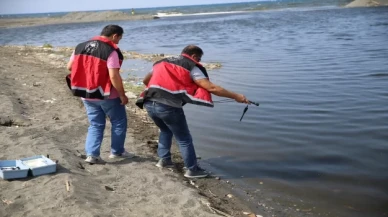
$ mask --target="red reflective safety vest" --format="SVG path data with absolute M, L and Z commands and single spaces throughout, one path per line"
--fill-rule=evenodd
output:
M 72 66 L 71 74 L 66 77 L 68 85 L 74 96 L 77 96 L 85 98 L 100 99 L 107 99 L 109 98 L 112 85 L 109 75 L 109 71 L 107 65 L 107 60 L 113 51 L 117 51 L 121 65 L 123 60 L 123 56 L 119 48 L 111 41 L 105 38 L 97 36 L 88 41 L 77 45 L 74 54 L 74 58 Z
M 181 100 L 183 104 L 188 103 L 210 107 L 214 107 L 212 100 L 211 93 L 195 84 L 190 75 L 190 71 L 196 66 L 202 71 L 207 78 L 209 77 L 205 68 L 201 64 L 197 62 L 188 55 L 182 54 L 181 56 L 166 58 L 155 63 L 153 67 L 153 74 L 145 90 L 140 95 L 136 102 L 137 107 L 143 108 L 144 101 L 148 98 L 177 98 Z

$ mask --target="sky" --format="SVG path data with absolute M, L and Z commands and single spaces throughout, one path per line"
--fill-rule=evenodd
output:
M 0 0 L 0 14 L 14 14 L 35 13 L 58 12 L 80 11 L 97 10 L 123 9 L 134 8 L 147 8 L 152 7 L 175 6 L 187 5 L 210 4 L 224 3 L 243 2 L 248 2 L 251 0 L 144 0 L 140 1 L 134 0 Z

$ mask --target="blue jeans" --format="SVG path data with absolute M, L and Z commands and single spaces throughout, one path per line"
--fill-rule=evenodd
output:
M 191 135 L 189 130 L 184 112 L 182 108 L 173 107 L 163 104 L 156 102 L 150 101 L 146 101 L 144 104 L 145 109 L 147 110 L 148 114 L 153 120 L 160 130 L 159 140 L 158 147 L 158 156 L 162 159 L 171 159 L 171 152 L 170 152 L 172 141 L 172 137 L 174 136 L 179 146 L 182 157 L 184 161 L 185 166 L 190 170 L 195 170 L 197 166 L 197 159 Z
M 110 99 L 97 101 L 93 101 L 83 100 L 89 122 L 88 132 L 85 145 L 85 149 L 87 156 L 91 156 L 96 157 L 100 156 L 100 150 L 106 123 L 106 116 L 108 116 L 112 125 L 111 136 L 111 153 L 116 155 L 120 155 L 125 151 L 124 146 L 126 136 L 127 126 L 127 117 L 126 113 L 125 106 L 121 104 L 120 97 L 115 99 Z

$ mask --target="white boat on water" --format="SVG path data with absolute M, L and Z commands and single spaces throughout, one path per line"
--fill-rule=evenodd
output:
M 184 13 L 176 12 L 159 12 L 155 15 L 153 16 L 162 17 L 169 17 L 178 16 L 182 16 L 183 14 Z
M 154 14 L 154 18 L 170 17 L 187 16 L 195 16 L 208 15 L 212 15 L 229 14 L 236 14 L 245 13 L 249 13 L 249 11 L 224 11 L 220 12 L 209 12 L 199 13 L 185 14 L 178 12 L 166 12 L 168 13 L 162 12 L 158 12 L 155 16 Z

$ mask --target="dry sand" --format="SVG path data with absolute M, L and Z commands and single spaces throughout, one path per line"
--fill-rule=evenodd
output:
M 388 6 L 388 0 L 356 0 L 352 2 L 349 4 L 345 6 L 347 7 L 369 7 L 384 6 Z
M 242 213 L 250 210 L 240 199 L 226 197 L 232 187 L 227 180 L 211 178 L 196 181 L 192 183 L 181 174 L 182 164 L 173 170 L 157 168 L 155 151 L 157 135 L 157 130 L 146 116 L 144 111 L 135 108 L 133 98 L 128 105 L 128 114 L 129 126 L 125 148 L 138 156 L 133 159 L 113 161 L 108 159 L 110 139 L 110 124 L 107 124 L 102 150 L 102 157 L 108 161 L 106 165 L 90 165 L 84 163 L 82 154 L 88 124 L 83 106 L 79 99 L 72 96 L 65 83 L 64 76 L 68 73 L 63 66 L 71 51 L 55 51 L 49 49 L 15 46 L 0 46 L 0 73 L 1 77 L 0 106 L 0 130 L 0 159 L 17 159 L 42 154 L 49 154 L 51 158 L 59 160 L 58 169 L 55 174 L 13 181 L 0 180 L 0 217 L 31 216 L 80 216 L 84 217 L 109 216 L 220 216 L 211 211 L 208 205 L 226 213 L 231 216 L 247 216 Z M 70 191 L 66 190 L 65 182 L 70 182 Z M 173 159 L 179 161 L 179 156 L 175 153 Z
M 30 18 L 16 18 L 12 19 L 4 18 L 0 19 L 0 28 L 7 28 L 29 26 L 48 25 L 53 24 L 76 23 L 98 22 L 107 21 L 133 20 L 148 20 L 156 18 L 151 15 L 131 15 L 131 14 L 119 11 L 103 11 L 101 12 L 72 12 L 65 15 L 61 17 L 52 17 Z

